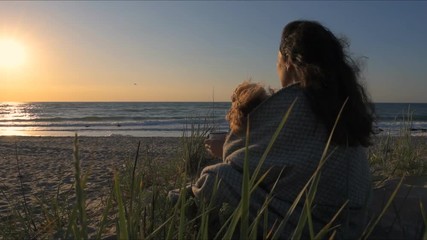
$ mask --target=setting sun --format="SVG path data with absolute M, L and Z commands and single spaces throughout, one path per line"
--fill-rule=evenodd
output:
M 27 56 L 25 48 L 20 42 L 13 39 L 4 38 L 0 38 L 0 68 L 5 68 L 9 69 L 11 68 L 15 68 L 23 65 L 26 61 Z

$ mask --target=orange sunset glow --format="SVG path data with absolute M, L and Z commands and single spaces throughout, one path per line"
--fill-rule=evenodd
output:
M 401 8 L 398 3 L 392 6 L 381 6 L 385 14 L 381 20 L 373 25 L 370 18 L 360 19 L 358 12 L 368 12 L 375 8 L 366 3 L 356 4 L 361 10 L 355 12 L 352 3 L 338 4 L 331 9 L 320 10 L 324 3 L 308 3 L 294 4 L 284 2 L 260 3 L 189 3 L 119 2 L 37 2 L 5 1 L 0 3 L 0 102 L 77 101 L 213 101 L 229 101 L 233 90 L 239 83 L 250 78 L 276 89 L 280 87 L 276 72 L 277 46 L 283 26 L 294 19 L 314 19 L 331 28 L 335 32 L 351 39 L 351 51 L 355 58 L 364 56 L 366 68 L 361 70 L 374 102 L 426 102 L 425 33 L 418 23 L 423 22 L 425 9 L 422 3 L 404 6 L 420 12 L 408 15 L 403 19 L 396 18 L 394 11 Z M 259 5 L 266 9 L 258 14 Z M 355 18 L 362 22 L 347 21 Z M 225 13 L 223 18 L 217 13 Z M 342 14 L 336 16 L 330 12 Z M 417 26 L 412 29 L 405 26 Z M 403 95 L 401 89 L 406 89 Z

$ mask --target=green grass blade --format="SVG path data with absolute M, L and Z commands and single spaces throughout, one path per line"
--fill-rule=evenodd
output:
M 424 209 L 423 203 L 420 200 L 420 208 L 424 223 L 424 232 L 422 240 L 423 239 L 427 239 L 427 215 L 425 210 Z
M 248 152 L 250 133 L 249 131 L 250 127 L 250 120 L 248 115 L 247 124 L 246 135 L 245 154 L 243 170 L 243 175 L 241 199 L 241 218 L 240 239 L 244 240 L 248 238 L 248 234 L 249 216 L 250 192 L 250 178 L 249 161 L 248 156 L 249 158 L 249 150 Z
M 154 238 L 155 238 L 156 234 L 160 232 L 161 230 L 165 228 L 167 224 L 169 224 L 173 220 L 175 216 L 174 215 L 170 217 L 165 221 L 157 228 L 148 236 L 144 239 L 149 240 L 150 240 Z M 166 239 L 171 239 L 170 237 L 166 237 Z M 173 225 L 173 223 L 170 224 Z
M 20 166 L 19 162 L 18 149 L 17 143 L 15 143 L 15 156 L 18 173 L 19 185 L 20 190 L 22 197 L 23 209 L 24 207 L 25 224 L 28 226 L 25 228 L 29 229 L 26 231 L 29 238 L 30 232 L 33 231 L 37 232 L 37 227 L 34 221 L 34 218 L 29 208 L 29 204 L 27 200 L 25 190 L 23 186 L 23 177 L 21 173 Z
M 326 235 L 331 229 L 332 224 L 347 205 L 349 201 L 347 200 L 341 207 L 337 212 L 332 218 L 329 222 L 329 223 L 324 226 L 319 232 L 314 239 L 316 240 L 320 240 L 325 238 Z M 336 233 L 332 234 L 333 235 L 337 234 Z
M 263 230 L 264 240 L 266 237 L 267 231 L 268 217 L 268 213 L 267 209 L 270 203 L 273 199 L 273 193 L 285 169 L 285 167 L 283 167 L 277 178 L 265 200 L 261 209 L 255 218 L 254 222 L 251 224 L 250 228 L 253 229 L 255 222 L 258 223 L 261 221 L 261 217 L 264 217 L 264 221 Z M 270 169 L 266 171 L 264 175 L 260 177 L 260 178 L 255 185 L 252 190 L 253 192 L 255 189 L 263 180 L 268 174 L 270 172 L 271 168 Z
M 129 225 L 129 236 L 135 237 L 135 235 L 133 227 L 133 212 L 134 214 L 133 207 L 134 200 L 135 182 L 135 175 L 137 164 L 139 153 L 141 142 L 139 140 L 135 156 L 134 161 L 132 168 L 131 182 L 130 193 L 130 202 L 128 219 Z
M 312 240 L 314 237 L 314 229 L 313 222 L 311 214 L 311 204 L 310 202 L 310 207 L 307 207 L 306 210 L 307 217 L 307 221 L 310 237 Z
M 113 192 L 111 192 L 107 200 L 107 204 L 104 210 L 99 224 L 97 233 L 96 238 L 97 240 L 101 239 L 101 235 L 102 233 L 108 218 L 108 213 L 109 213 L 112 206 Z
M 258 233 L 258 227 L 260 220 L 260 218 L 256 218 L 254 222 L 253 223 L 251 228 L 249 228 L 250 233 L 249 234 L 249 238 L 247 239 L 256 240 L 258 236 L 257 237 Z M 259 211 L 257 215 L 264 215 L 260 212 Z
M 293 234 L 291 239 L 294 240 L 299 240 L 301 237 L 306 224 L 307 219 L 307 215 L 309 211 L 311 211 L 310 207 L 308 206 L 309 204 L 307 198 L 306 200 L 304 203 L 304 204 L 300 217 Z
M 264 213 L 263 231 L 263 239 L 266 239 L 268 235 L 267 236 L 268 232 L 268 211 L 263 211 Z
M 248 117 L 246 136 L 245 154 L 243 174 L 242 191 L 242 197 L 238 207 L 233 215 L 230 225 L 224 237 L 225 238 L 231 238 L 235 228 L 236 227 L 240 217 L 241 226 L 240 237 L 242 239 L 246 239 L 250 236 L 246 236 L 249 232 L 248 228 L 249 226 L 249 208 L 250 194 L 254 188 L 253 187 L 256 181 L 256 180 L 260 180 L 257 177 L 262 166 L 275 141 L 283 128 L 295 103 L 296 103 L 297 99 L 295 99 L 287 111 L 281 122 L 276 130 L 273 135 L 256 168 L 251 178 L 250 173 L 248 159 L 249 133 L 249 126 L 250 122 Z M 259 183 L 262 181 L 258 181 L 258 185 Z
M 298 195 L 294 201 L 283 219 L 274 233 L 272 237 L 272 239 L 278 239 L 279 236 L 282 229 L 287 223 L 291 215 L 295 210 L 303 195 L 306 190 L 311 184 L 311 183 L 317 176 L 328 158 L 332 155 L 334 151 L 331 151 L 330 155 L 328 152 L 334 131 L 341 116 L 343 110 L 348 100 L 348 97 L 343 104 L 339 112 L 326 144 L 317 168 L 306 184 Z
M 22 216 L 21 212 L 18 210 L 20 209 L 17 203 L 12 202 L 12 201 L 3 190 L 1 190 L 2 194 L 5 198 L 8 204 L 10 210 L 11 208 L 12 212 L 12 216 L 17 219 L 15 221 L 21 223 L 21 225 L 25 230 L 25 234 L 26 232 L 27 236 L 30 231 L 28 227 L 28 225 L 24 216 Z M 8 228 L 10 228 L 9 226 Z
M 65 239 L 69 239 L 70 233 L 75 231 L 72 230 L 76 228 L 76 223 L 77 209 L 78 208 L 74 207 L 68 220 L 69 221 L 68 224 L 67 229 L 65 233 Z M 75 232 L 74 236 L 75 239 L 77 239 L 77 235 Z
M 74 151 L 73 151 L 75 166 L 75 174 L 76 202 L 78 209 L 78 217 L 80 228 L 79 230 L 75 229 L 77 230 L 75 231 L 81 231 L 80 237 L 84 239 L 88 239 L 87 225 L 86 206 L 84 187 L 85 183 L 85 177 L 82 177 L 81 168 L 81 166 L 79 154 L 79 145 L 78 138 L 77 134 L 75 134 L 74 145 Z
M 375 220 L 372 225 L 371 225 L 367 227 L 362 235 L 363 239 L 368 239 L 368 238 L 382 217 L 385 213 L 388 208 L 391 204 L 395 197 L 404 179 L 404 175 L 401 179 L 393 192 L 387 202 L 380 214 Z
M 209 235 L 209 213 L 215 208 L 214 203 L 214 199 L 215 199 L 220 181 L 217 175 L 215 178 L 212 195 L 208 205 L 206 209 L 205 201 L 202 201 L 201 221 L 201 225 L 199 235 L 199 239 L 207 239 Z M 220 234 L 220 231 L 217 233 Z
M 263 181 L 268 175 L 271 172 L 271 168 L 269 169 L 262 175 L 261 174 L 261 178 L 260 176 L 252 187 L 251 185 L 250 193 L 252 194 Z M 271 191 L 272 193 L 272 190 Z
M 300 239 L 306 223 L 309 219 L 311 220 L 311 205 L 314 200 L 315 194 L 321 177 L 321 173 L 316 171 L 314 178 L 310 185 L 309 191 L 308 191 L 306 200 L 298 223 L 296 228 L 294 232 L 293 239 Z M 348 100 L 348 97 L 343 104 L 340 110 L 336 119 L 333 127 L 330 134 L 320 160 L 318 169 L 320 170 L 326 160 L 327 153 L 332 139 L 333 134 L 337 125 L 341 115 Z M 311 221 L 309 229 L 311 238 L 313 238 L 314 234 L 313 226 Z
M 179 223 L 178 236 L 178 240 L 183 240 L 185 235 L 186 217 L 186 211 L 187 205 L 186 192 L 187 190 L 185 186 L 181 189 L 180 194 L 180 216 Z
M 206 210 L 206 206 L 204 201 L 202 201 L 200 221 L 200 227 L 198 233 L 197 239 L 208 239 L 208 233 L 209 219 L 209 215 Z
M 316 177 L 320 170 L 322 168 L 326 161 L 321 161 L 321 162 L 316 170 L 310 178 L 297 196 L 294 200 L 289 209 L 275 231 L 271 238 L 272 239 L 278 239 L 281 230 L 287 223 L 287 222 L 292 214 L 295 210 L 299 202 L 301 201 L 302 197 L 307 189 L 310 185 L 314 178 Z M 334 153 L 335 149 L 331 151 L 331 153 L 325 158 L 327 159 Z
M 292 103 L 282 119 L 282 120 L 279 125 L 276 129 L 268 145 L 266 149 L 261 157 L 257 166 L 251 178 L 250 185 L 251 186 L 253 186 L 255 182 L 263 164 L 267 157 L 267 156 L 274 144 L 281 131 L 284 127 L 287 120 L 294 106 L 298 99 L 297 97 Z
M 336 237 L 337 232 L 335 229 L 329 238 L 329 240 L 334 240 Z
M 177 205 L 174 209 L 173 214 L 171 218 L 171 224 L 169 226 L 167 234 L 165 239 L 167 240 L 172 239 L 173 235 L 174 224 L 177 212 Z
M 330 144 L 337 125 L 341 117 L 343 111 L 349 99 L 348 97 L 347 97 L 342 106 L 338 114 L 332 129 L 326 144 L 326 147 L 324 149 L 323 154 L 322 152 L 321 162 L 326 160 L 325 158 L 329 149 Z
M 221 239 L 232 239 L 233 234 L 241 217 L 241 212 L 242 214 L 241 207 L 241 202 L 240 202 L 233 213 L 231 217 L 231 220 L 229 224 L 226 232 L 223 238 Z M 227 226 L 226 225 L 225 223 L 223 227 Z M 217 239 L 218 235 L 214 238 Z
M 118 223 L 119 239 L 129 239 L 129 237 L 127 225 L 127 220 L 125 212 L 125 208 L 122 197 L 120 187 L 120 182 L 118 173 L 116 172 L 114 175 L 114 191 L 118 209 L 118 217 L 119 215 Z
M 309 221 L 309 227 L 310 237 L 312 238 L 314 237 L 314 233 L 313 226 L 311 219 L 311 206 L 315 196 L 320 179 L 320 172 L 316 173 L 314 178 L 310 185 L 310 187 L 307 193 L 306 194 L 306 198 L 299 221 L 293 235 L 292 239 L 300 239 L 302 236 L 303 231 L 308 220 Z

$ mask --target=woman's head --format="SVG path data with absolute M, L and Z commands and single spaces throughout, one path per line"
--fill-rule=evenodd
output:
M 272 93 L 272 89 L 266 90 L 260 83 L 252 83 L 249 81 L 245 81 L 238 85 L 234 92 L 232 96 L 232 106 L 227 114 L 226 118 L 229 123 L 231 131 L 235 134 L 240 134 L 245 132 L 246 123 L 248 114 L 257 106 L 269 97 Z
M 317 22 L 311 21 L 295 21 L 286 25 L 283 31 L 278 56 L 278 73 L 283 86 L 296 81 L 300 82 L 315 114 L 327 127 L 331 131 L 341 107 L 348 98 L 346 105 L 333 135 L 333 141 L 338 144 L 359 145 L 368 146 L 372 131 L 373 109 L 362 86 L 358 81 L 360 70 L 356 63 L 347 55 L 346 51 L 348 44 L 342 39 L 337 38 L 331 31 Z
M 319 75 L 323 74 L 336 75 L 337 67 L 346 63 L 347 59 L 345 52 L 346 43 L 338 38 L 329 30 L 317 22 L 311 21 L 294 21 L 285 26 L 282 35 L 279 51 L 279 60 L 285 67 L 285 72 L 293 72 L 304 87 L 305 86 L 320 84 L 328 84 L 322 81 L 329 81 L 324 79 L 319 79 Z M 359 69 L 354 69 L 357 75 Z

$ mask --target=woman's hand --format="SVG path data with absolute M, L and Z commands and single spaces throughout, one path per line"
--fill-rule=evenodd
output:
M 223 152 L 223 147 L 225 140 L 225 134 L 223 138 L 209 139 L 207 139 L 204 141 L 206 150 L 213 156 L 218 158 L 222 158 Z

